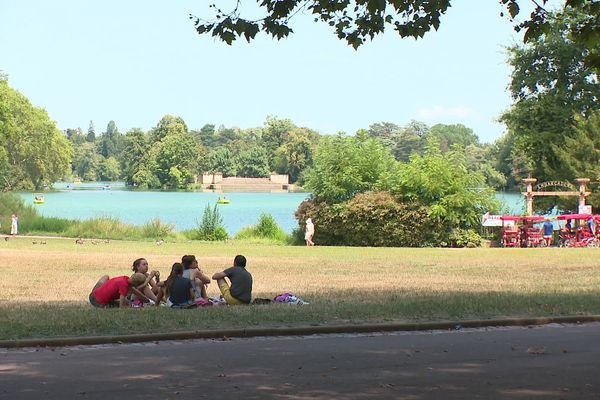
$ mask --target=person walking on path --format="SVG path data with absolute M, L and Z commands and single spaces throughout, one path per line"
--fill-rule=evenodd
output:
M 11 217 L 11 235 L 17 235 L 18 233 L 18 217 L 16 213 L 13 213 Z
M 242 255 L 237 255 L 234 260 L 234 265 L 231 267 L 221 272 L 215 273 L 212 277 L 212 279 L 217 281 L 218 286 L 224 298 L 229 305 L 249 304 L 251 300 L 252 285 L 253 281 L 252 276 L 246 269 L 246 258 Z M 231 282 L 231 286 L 225 281 L 226 276 Z
M 306 245 L 309 246 L 314 246 L 314 243 L 312 239 L 314 235 L 314 225 L 310 217 L 306 221 L 305 237 Z

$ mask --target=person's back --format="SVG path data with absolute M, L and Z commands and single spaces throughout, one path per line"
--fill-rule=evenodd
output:
M 104 305 L 108 305 L 114 301 L 118 300 L 120 295 L 127 295 L 130 286 L 128 282 L 128 276 L 120 276 L 108 280 L 108 281 L 98 288 L 93 291 L 96 299 L 100 304 Z
M 231 283 L 230 291 L 232 296 L 241 301 L 248 304 L 251 300 L 252 285 L 253 283 L 252 275 L 243 267 L 238 266 L 234 266 L 225 270 L 226 276 L 230 279 Z
M 189 304 L 193 300 L 190 296 L 190 289 L 192 288 L 192 284 L 191 280 L 182 276 L 178 276 L 174 278 L 169 291 L 169 298 L 170 302 L 174 305 L 184 305 Z
M 251 300 L 252 285 L 253 283 L 252 275 L 245 269 L 246 265 L 246 258 L 241 255 L 237 255 L 234 260 L 234 266 L 227 269 L 221 272 L 215 273 L 212 278 L 217 281 L 220 290 L 227 303 L 232 305 L 237 304 L 249 304 Z M 228 277 L 231 282 L 231 287 L 224 278 Z
M 543 235 L 546 236 L 552 236 L 553 234 L 553 229 L 554 229 L 553 225 L 551 221 L 546 221 L 543 226 Z

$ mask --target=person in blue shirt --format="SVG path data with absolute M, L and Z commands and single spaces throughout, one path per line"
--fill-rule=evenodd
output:
M 587 225 L 590 232 L 593 236 L 595 233 L 595 226 L 593 217 L 590 217 L 587 221 Z
M 552 242 L 553 236 L 553 232 L 554 228 L 553 224 L 550 219 L 551 218 L 546 218 L 542 228 L 543 237 L 545 241 L 547 246 L 550 246 Z

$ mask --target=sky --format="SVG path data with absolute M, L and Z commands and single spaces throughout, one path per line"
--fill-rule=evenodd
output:
M 342 131 L 351 134 L 374 123 L 391 122 L 402 126 L 415 119 L 429 125 L 461 123 L 473 129 L 482 142 L 492 142 L 504 133 L 504 126 L 495 120 L 512 103 L 508 90 L 510 69 L 506 62 L 505 46 L 522 41 L 507 18 L 499 16 L 502 9 L 497 0 L 456 0 L 443 18 L 439 30 L 430 32 L 422 40 L 402 39 L 392 30 L 355 50 L 339 40 L 326 25 L 313 23 L 311 15 L 299 13 L 290 23 L 295 33 L 280 42 L 264 35 L 252 42 L 238 41 L 230 46 L 207 35 L 198 35 L 188 17 L 190 13 L 209 20 L 213 14 L 208 5 L 215 2 L 225 10 L 236 3 L 231 0 L 176 0 L 107 0 L 100 2 L 73 0 L 0 0 L 0 70 L 8 75 L 10 85 L 28 97 L 34 105 L 46 109 L 61 130 L 80 127 L 86 132 L 92 120 L 98 134 L 105 131 L 109 120 L 114 120 L 122 133 L 136 126 L 148 131 L 166 114 L 181 116 L 190 129 L 199 129 L 206 124 L 245 128 L 262 126 L 268 116 L 291 119 L 296 125 L 308 127 L 326 135 Z

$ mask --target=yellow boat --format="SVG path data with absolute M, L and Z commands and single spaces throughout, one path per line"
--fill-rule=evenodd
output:
M 230 204 L 230 200 L 229 199 L 224 197 L 224 198 L 219 197 L 217 201 L 217 204 Z
M 43 194 L 34 194 L 34 201 L 33 199 L 34 204 L 43 204 L 45 203 L 45 199 Z

